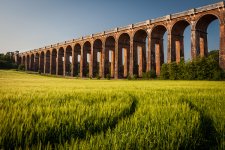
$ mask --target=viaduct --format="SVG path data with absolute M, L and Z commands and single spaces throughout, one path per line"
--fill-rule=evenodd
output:
M 225 1 L 193 9 L 178 13 L 172 14 L 166 16 L 137 23 L 113 29 L 83 37 L 55 44 L 41 48 L 19 53 L 19 51 L 14 52 L 15 62 L 18 64 L 24 64 L 26 70 L 37 71 L 47 74 L 70 76 L 91 77 L 97 74 L 104 78 L 108 73 L 113 78 L 124 78 L 130 75 L 138 74 L 138 77 L 142 77 L 142 73 L 154 69 L 157 75 L 160 75 L 160 66 L 164 63 L 163 36 L 167 31 L 167 62 L 169 63 L 173 61 L 179 62 L 184 55 L 184 44 L 183 35 L 186 27 L 190 26 L 191 30 L 191 49 L 190 51 L 192 59 L 198 56 L 207 56 L 208 51 L 207 42 L 207 29 L 209 24 L 216 19 L 219 21 L 220 39 L 219 64 L 221 68 L 225 69 Z

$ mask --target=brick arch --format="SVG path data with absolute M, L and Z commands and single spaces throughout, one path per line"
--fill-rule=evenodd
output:
M 107 36 L 105 40 L 105 61 L 104 68 L 105 66 L 104 72 L 105 70 L 105 75 L 110 74 L 111 77 L 114 77 L 115 65 L 115 44 L 116 40 L 115 36 Z
M 101 67 L 105 66 L 103 64 L 103 44 L 102 39 L 98 38 L 94 40 L 93 43 L 93 47 L 92 62 L 93 62 L 92 66 L 91 70 L 92 68 L 92 72 L 93 76 L 97 75 L 101 76 L 105 76 L 101 73 L 103 72 L 103 68 Z M 99 62 L 98 60 L 99 57 Z
M 160 74 L 161 65 L 164 63 L 164 53 L 163 38 L 164 34 L 168 31 L 168 28 L 164 25 L 160 24 L 153 27 L 150 33 L 151 41 L 151 59 L 151 69 L 155 70 L 157 75 L 159 76 Z
M 51 57 L 52 55 L 51 60 L 51 65 L 50 68 L 51 66 L 50 73 L 56 75 L 56 71 L 57 57 L 57 49 L 55 48 L 54 47 L 51 51 Z
M 64 65 L 63 65 L 65 60 L 64 51 L 65 51 L 63 47 L 60 47 L 57 52 L 57 69 L 56 73 L 57 71 L 57 75 L 63 75 L 64 69 Z
M 45 73 L 49 74 L 50 72 L 50 59 L 51 51 L 50 50 L 46 50 L 45 53 L 45 63 L 44 66 L 45 64 L 44 70 L 45 68 Z
M 84 55 L 81 56 L 82 63 L 81 64 L 81 75 L 82 77 L 86 77 L 90 76 L 90 71 L 89 73 L 90 69 L 91 64 L 90 66 L 91 58 L 91 49 L 92 45 L 91 41 L 85 41 L 82 46 L 83 48 L 82 47 L 82 52 L 80 52 Z M 86 57 L 89 56 L 89 58 Z
M 72 59 L 72 53 L 73 49 L 71 45 L 67 45 L 65 49 L 65 53 L 63 54 L 65 54 L 64 59 L 65 63 L 64 61 L 64 76 L 71 76 L 71 72 L 72 70 L 71 66 L 72 62 L 71 63 Z
M 191 26 L 191 22 L 190 21 L 185 19 L 182 19 L 177 21 L 172 24 L 171 33 L 171 51 L 172 61 L 180 62 L 181 59 L 184 58 L 184 33 L 185 29 L 189 26 Z
M 142 73 L 145 72 L 146 72 L 147 68 L 146 67 L 146 48 L 148 33 L 147 31 L 143 29 L 139 29 L 134 32 L 133 43 L 133 73 L 139 76 L 140 77 L 142 77 Z
M 73 52 L 74 54 L 72 58 L 72 63 L 73 63 L 72 67 L 73 65 L 72 70 L 72 76 L 78 76 L 80 71 L 80 67 L 81 63 L 80 64 L 81 60 L 81 50 L 82 44 L 80 43 L 75 43 L 74 46 Z
M 123 78 L 124 76 L 124 78 L 128 76 L 129 69 L 130 55 L 130 45 L 131 37 L 129 33 L 125 32 L 125 33 L 120 34 L 120 36 L 118 36 L 118 58 L 117 56 L 118 64 L 118 76 L 119 78 Z

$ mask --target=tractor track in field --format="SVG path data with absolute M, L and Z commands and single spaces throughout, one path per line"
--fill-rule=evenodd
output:
M 199 113 L 200 117 L 200 119 L 199 128 L 196 130 L 195 128 L 193 132 L 192 131 L 193 138 L 197 138 L 198 143 L 193 145 L 193 143 L 192 143 L 187 146 L 182 147 L 179 149 L 191 149 L 202 150 L 206 150 L 217 149 L 217 148 L 220 143 L 218 139 L 219 135 L 219 134 L 216 130 L 214 123 L 210 116 L 207 114 L 206 114 L 205 110 L 201 109 L 194 104 L 189 100 L 181 98 L 180 101 L 180 103 L 185 104 L 187 104 L 190 109 L 195 111 Z M 200 137 L 195 137 L 195 136 L 199 136 Z M 196 133 L 197 132 L 197 135 Z

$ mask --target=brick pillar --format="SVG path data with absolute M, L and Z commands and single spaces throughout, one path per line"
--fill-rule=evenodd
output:
M 219 64 L 221 68 L 225 70 L 225 24 L 221 24 L 220 27 L 220 44 L 219 59 Z
M 115 64 L 115 50 L 112 50 L 111 53 L 111 71 L 110 69 L 111 73 L 111 77 L 114 77 L 115 68 L 114 70 Z
M 93 77 L 93 70 L 94 64 L 95 58 L 94 60 L 94 55 L 93 42 L 91 42 L 91 53 L 89 55 L 89 77 Z
M 105 76 L 105 55 L 106 51 L 105 46 L 105 42 L 103 42 L 102 45 L 101 55 L 100 60 L 100 65 L 101 63 L 100 68 L 100 74 L 103 79 Z
M 68 59 L 67 61 L 67 56 L 66 49 L 64 49 L 64 55 L 63 68 L 63 76 L 66 76 L 66 70 L 67 64 L 66 66 Z
M 139 65 L 138 70 L 139 68 L 138 72 L 138 76 L 141 77 L 142 77 L 143 67 L 143 49 L 140 45 L 138 51 L 139 57 L 138 55 L 139 61 Z
M 50 50 L 50 58 L 49 62 L 50 60 L 49 70 L 49 74 L 52 74 L 52 50 Z
M 32 70 L 31 60 L 31 56 L 29 56 L 29 70 Z
M 127 72 L 128 68 L 127 61 L 127 48 L 123 48 L 123 52 L 124 54 L 123 59 L 124 57 L 123 61 L 124 59 L 124 73 L 123 77 L 127 77 Z
M 118 40 L 119 39 L 116 39 L 115 44 L 115 66 L 114 70 L 115 68 L 114 78 L 117 79 L 118 79 L 118 67 L 119 65 L 118 62 L 119 64 L 118 59 L 119 48 L 118 45 L 119 47 Z
M 41 71 L 41 53 L 40 52 L 39 57 L 38 61 L 39 59 L 38 66 L 39 66 L 38 71 Z
M 74 46 L 72 46 L 72 58 L 71 71 L 71 75 L 72 77 L 75 76 L 75 57 Z
M 159 76 L 160 74 L 160 57 L 161 59 L 160 50 L 160 44 L 158 43 L 156 44 L 155 45 L 155 53 L 156 67 L 156 75 Z
M 180 52 L 181 48 L 180 43 L 181 42 L 177 40 L 175 41 L 176 53 L 176 62 L 179 63 L 180 61 L 180 54 L 181 56 Z
M 133 37 L 131 37 L 130 42 L 130 54 L 129 67 L 129 73 L 132 77 L 133 75 L 134 70 L 133 72 L 134 69 L 134 50 Z
M 80 75 L 81 79 L 83 76 L 83 72 L 84 60 L 84 56 L 83 45 L 81 45 L 81 50 L 80 63 Z
M 146 71 L 149 72 L 151 69 L 151 38 L 152 37 L 148 36 L 148 44 L 147 57 L 147 67 Z
M 56 58 L 57 56 L 56 61 L 56 75 L 59 75 L 59 49 L 57 52 L 57 55 Z
M 200 54 L 201 57 L 207 56 L 208 52 L 208 49 L 207 44 L 208 46 L 207 41 L 207 33 L 199 31 L 199 34 L 200 36 L 198 40 L 199 40 Z
M 47 69 L 46 63 L 47 65 L 46 61 L 47 57 L 47 52 L 44 52 L 44 74 L 46 74 L 47 70 Z
M 172 61 L 172 52 L 173 54 L 172 47 L 172 36 L 171 31 L 168 31 L 168 35 L 167 44 L 167 63 L 171 63 Z
M 199 48 L 198 40 L 197 40 L 199 36 L 193 25 L 192 24 L 191 31 L 191 55 L 192 59 L 196 58 L 198 54 Z

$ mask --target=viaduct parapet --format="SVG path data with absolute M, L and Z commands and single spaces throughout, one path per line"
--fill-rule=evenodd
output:
M 217 19 L 219 20 L 220 42 L 219 61 L 221 68 L 225 69 L 225 1 L 178 13 L 172 14 L 166 16 L 137 23 L 113 29 L 72 40 L 66 41 L 41 48 L 28 51 L 21 53 L 16 52 L 15 59 L 16 63 L 25 65 L 26 70 L 37 71 L 43 72 L 41 73 L 68 76 L 76 76 L 85 77 L 98 75 L 104 78 L 108 74 L 115 79 L 120 78 L 124 78 L 130 75 L 136 74 L 138 77 L 142 77 L 142 73 L 154 69 L 157 75 L 160 75 L 160 67 L 164 62 L 163 35 L 167 32 L 167 45 L 167 62 L 169 63 L 173 61 L 179 62 L 184 55 L 184 41 L 183 37 L 184 31 L 189 25 L 191 29 L 191 49 L 190 51 L 192 59 L 198 56 L 207 56 L 208 51 L 207 32 L 208 25 L 213 21 Z

